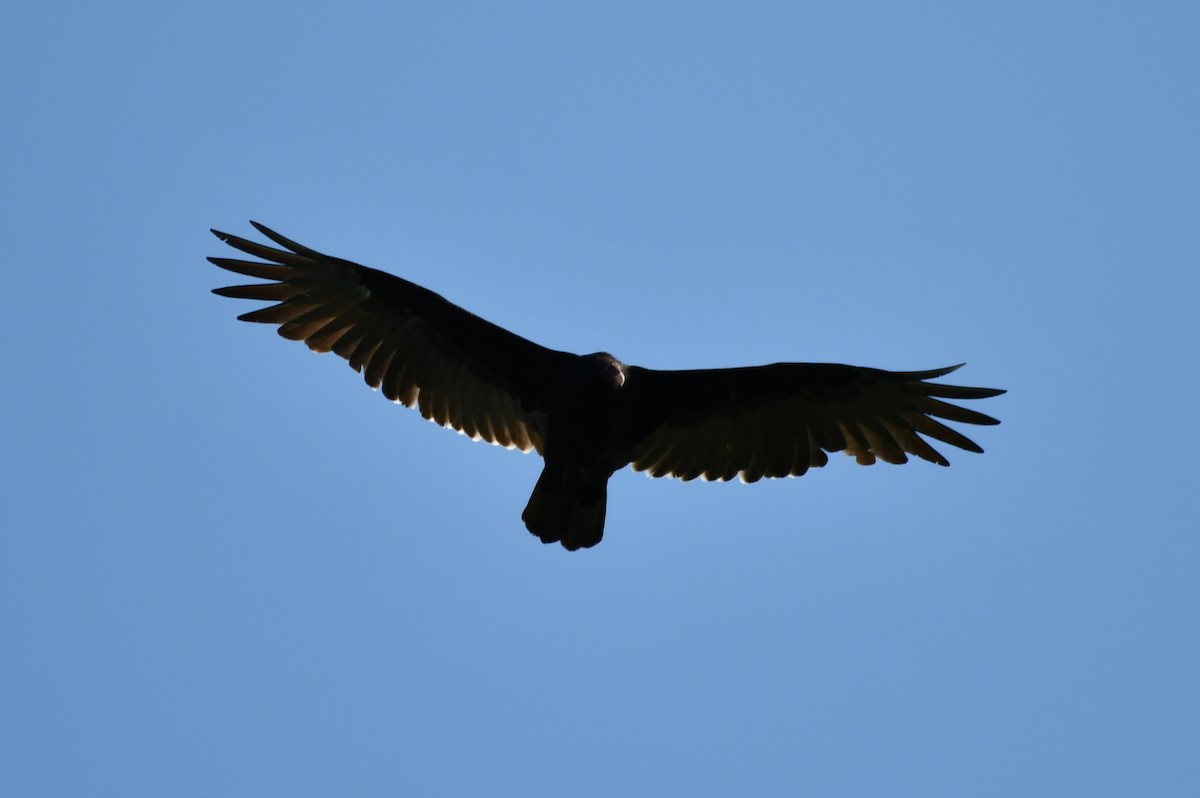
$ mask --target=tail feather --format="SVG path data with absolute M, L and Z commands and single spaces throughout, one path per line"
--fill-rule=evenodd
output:
M 547 469 L 543 470 L 522 516 L 527 528 L 544 543 L 560 542 L 567 549 L 572 551 L 597 545 L 602 538 L 606 513 L 607 479 L 582 483 L 569 483 L 559 474 Z

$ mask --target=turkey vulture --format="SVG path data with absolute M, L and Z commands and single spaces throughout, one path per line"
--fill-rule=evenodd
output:
M 960 367 L 898 372 L 834 364 L 783 363 L 745 368 L 663 371 L 627 365 L 606 352 L 582 356 L 545 348 L 486 321 L 412 282 L 307 248 L 253 221 L 255 228 L 282 250 L 213 230 L 224 243 L 261 261 L 214 257 L 208 259 L 223 269 L 269 282 L 215 289 L 216 295 L 276 303 L 238 316 L 240 320 L 276 324 L 282 337 L 305 342 L 313 352 L 336 352 L 387 398 L 418 410 L 424 417 L 474 438 L 525 452 L 537 450 L 545 464 L 522 517 L 528 529 L 545 543 L 558 542 L 571 551 L 597 544 L 603 536 L 608 478 L 627 465 L 656 477 L 721 480 L 798 476 L 828 463 L 826 452 L 844 451 L 862 464 L 907 462 L 907 453 L 946 467 L 949 462 L 921 436 L 977 453 L 980 446 L 936 419 L 988 426 L 997 419 L 941 400 L 987 399 L 1005 391 L 928 382 Z

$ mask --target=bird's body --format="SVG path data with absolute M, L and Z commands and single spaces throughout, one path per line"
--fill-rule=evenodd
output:
M 626 380 L 626 367 L 606 352 L 575 359 L 555 381 L 555 391 L 549 403 L 543 452 L 545 466 L 522 517 L 530 531 L 547 543 L 560 539 L 569 547 L 594 545 L 602 534 L 605 519 L 607 482 L 613 473 L 626 465 L 618 446 L 622 427 L 627 423 L 628 408 L 622 405 L 622 389 Z
M 982 451 L 974 442 L 935 419 L 995 425 L 996 419 L 941 400 L 998 396 L 1002 390 L 944 385 L 928 382 L 959 367 L 916 372 L 896 372 L 834 364 L 787 363 L 734 369 L 662 371 L 625 365 L 607 353 L 580 356 L 543 347 L 479 318 L 412 282 L 308 249 L 256 223 L 256 228 L 284 250 L 213 231 L 223 242 L 268 262 L 210 258 L 219 267 L 272 282 L 215 289 L 222 296 L 275 301 L 275 305 L 239 316 L 244 320 L 278 324 L 283 337 L 305 341 L 313 351 L 338 353 L 388 398 L 419 410 L 427 418 L 478 439 L 543 455 L 546 464 L 522 517 L 528 528 L 544 542 L 561 542 L 568 550 L 595 545 L 603 536 L 608 478 L 627 464 L 656 476 L 720 480 L 796 476 L 827 463 L 826 452 L 845 451 L 862 464 L 906 462 L 908 453 L 941 465 L 949 464 L 921 435 L 972 451 Z

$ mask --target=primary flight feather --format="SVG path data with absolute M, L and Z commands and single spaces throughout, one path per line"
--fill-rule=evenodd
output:
M 213 230 L 227 245 L 261 260 L 209 257 L 220 268 L 268 282 L 214 289 L 221 296 L 276 303 L 238 316 L 240 320 L 275 324 L 283 337 L 303 341 L 315 352 L 336 352 L 389 399 L 418 409 L 424 417 L 478 439 L 527 452 L 535 449 L 546 462 L 522 517 L 530 531 L 546 543 L 559 542 L 569 550 L 596 545 L 603 536 L 608 478 L 627 465 L 656 477 L 720 480 L 797 476 L 828 463 L 826 452 L 845 451 L 861 464 L 906 462 L 909 454 L 943 466 L 950 464 L 925 438 L 979 453 L 981 447 L 937 419 L 980 425 L 998 424 L 997 419 L 946 401 L 989 398 L 1005 391 L 929 382 L 960 367 L 901 373 L 835 364 L 783 363 L 745 368 L 663 371 L 626 365 L 605 352 L 582 356 L 545 348 L 478 317 L 413 282 L 304 247 L 255 222 L 250 223 L 281 249 Z

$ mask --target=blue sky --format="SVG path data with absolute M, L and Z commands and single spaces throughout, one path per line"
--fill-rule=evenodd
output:
M 0 551 L 0 793 L 7 795 L 1040 795 L 1193 795 L 1200 792 L 1200 615 L 1195 483 L 1200 182 L 1200 11 L 1191 3 L 645 3 L 23 4 L 4 14 L 1 210 L 6 243 L 3 526 Z M 233 318 L 247 308 L 208 293 L 227 279 L 203 259 L 223 251 L 208 227 L 249 235 L 251 217 L 318 249 L 401 274 L 541 344 L 667 369 L 801 360 L 920 370 L 967 360 L 960 382 L 1011 391 L 979 406 L 1004 424 L 976 431 L 985 456 L 948 451 L 954 466 L 858 467 L 844 457 L 801 479 L 754 484 L 684 484 L 623 472 L 612 479 L 605 542 L 581 554 L 537 544 L 519 520 L 541 462 L 446 432 L 369 392 L 344 364 Z

